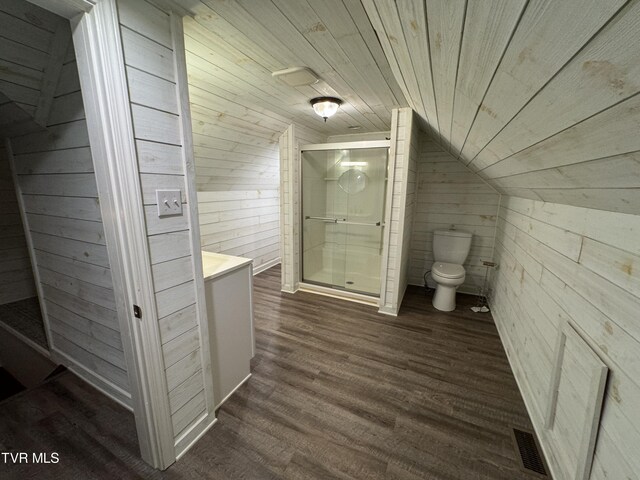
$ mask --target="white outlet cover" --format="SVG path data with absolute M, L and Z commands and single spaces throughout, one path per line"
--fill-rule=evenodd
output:
M 158 216 L 161 217 L 176 215 L 182 215 L 182 211 L 181 190 L 156 190 L 158 212 Z

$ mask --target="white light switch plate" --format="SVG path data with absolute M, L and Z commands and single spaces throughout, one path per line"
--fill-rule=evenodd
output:
M 181 190 L 156 190 L 158 212 L 158 216 L 162 217 L 174 215 L 182 215 Z

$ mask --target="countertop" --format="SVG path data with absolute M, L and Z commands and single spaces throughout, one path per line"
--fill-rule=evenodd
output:
M 243 267 L 251 263 L 253 261 L 249 258 L 239 257 L 235 257 L 232 255 L 224 255 L 220 253 L 202 252 L 202 271 L 205 281 L 215 278 Z
M 248 258 L 234 256 L 216 253 L 202 251 L 203 273 L 204 281 L 210 280 L 243 267 L 249 264 L 251 264 L 252 260 Z

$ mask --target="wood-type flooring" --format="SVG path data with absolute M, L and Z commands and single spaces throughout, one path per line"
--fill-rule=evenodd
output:
M 459 309 L 450 313 L 436 312 L 421 288 L 409 288 L 398 318 L 378 314 L 375 308 L 307 293 L 281 294 L 278 266 L 254 277 L 257 353 L 252 363 L 253 376 L 218 412 L 219 422 L 179 461 L 164 472 L 154 471 L 139 459 L 132 414 L 89 387 L 70 373 L 63 374 L 35 389 L 24 392 L 0 405 L 0 451 L 57 452 L 61 461 L 54 465 L 7 465 L 0 462 L 0 478 L 81 479 L 169 478 L 174 479 L 359 479 L 512 480 L 540 478 L 520 471 L 511 438 L 510 428 L 532 428 L 490 314 L 474 314 L 469 310 L 476 298 L 459 295 Z

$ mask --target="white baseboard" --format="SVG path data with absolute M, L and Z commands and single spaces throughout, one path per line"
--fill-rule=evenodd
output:
M 204 436 L 211 427 L 217 423 L 217 419 L 215 416 L 215 411 L 210 411 L 212 412 L 203 414 L 199 419 L 194 422 L 192 426 L 175 441 L 176 462 L 194 445 Z
M 543 423 L 541 414 L 534 408 L 528 395 L 527 395 L 520 378 L 519 371 L 516 367 L 516 359 L 512 358 L 511 352 L 513 351 L 511 342 L 507 334 L 503 331 L 500 311 L 495 309 L 488 299 L 488 302 L 499 336 L 507 357 L 511 371 L 515 379 L 526 409 L 539 441 L 538 442 L 542 450 L 552 478 L 558 479 L 562 477 L 552 461 L 549 460 L 555 457 L 548 450 L 546 443 L 544 432 L 544 426 L 539 425 L 538 418 Z
M 26 344 L 30 347 L 35 350 L 46 358 L 51 360 L 51 353 L 43 347 L 11 327 L 0 321 L 0 327 L 18 339 Z
M 381 306 L 378 311 L 379 313 L 391 316 L 397 317 L 398 313 L 398 309 L 396 309 L 390 306 Z
M 240 382 L 231 392 L 227 395 L 215 406 L 214 410 L 218 410 L 219 407 L 226 401 L 243 385 L 252 377 L 251 372 L 247 377 Z
M 51 351 L 51 358 L 54 363 L 60 363 L 88 384 L 128 410 L 133 412 L 132 401 L 130 393 L 126 392 L 108 380 L 86 368 L 67 355 L 54 348 Z
M 254 266 L 253 270 L 253 274 L 254 276 L 273 267 L 273 266 L 277 265 L 281 263 L 281 261 L 280 257 L 276 257 L 278 258 L 273 259 L 258 266 Z

